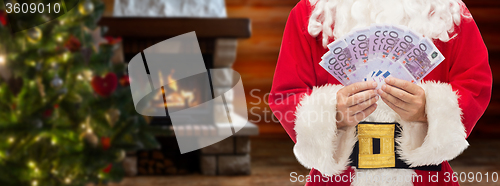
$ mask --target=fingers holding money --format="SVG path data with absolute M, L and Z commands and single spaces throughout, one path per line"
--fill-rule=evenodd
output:
M 378 100 L 379 98 L 380 97 L 375 94 L 376 95 L 371 98 L 362 102 L 352 106 L 349 108 L 351 113 L 353 113 L 353 116 L 359 113 L 364 111 L 365 110 L 369 108 L 367 107 L 373 106 Z
M 340 90 L 337 94 L 337 127 L 354 126 L 374 111 L 376 107 L 376 102 L 378 98 L 377 92 L 375 90 L 377 83 L 373 82 L 360 82 L 347 86 Z
M 425 115 L 425 106 L 426 104 L 425 91 L 419 86 L 409 82 L 395 78 L 387 78 L 386 81 L 387 84 L 382 86 L 382 88 L 378 90 L 378 92 L 384 102 L 396 112 L 403 120 L 412 122 L 413 121 L 417 121 L 424 122 L 428 121 Z
M 362 121 L 364 119 L 376 110 L 377 106 L 377 104 L 375 103 L 371 105 L 362 111 L 357 113 L 351 117 L 354 117 L 354 120 L 358 121 Z

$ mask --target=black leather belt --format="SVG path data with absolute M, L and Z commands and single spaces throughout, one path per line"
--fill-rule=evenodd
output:
M 401 136 L 401 129 L 399 123 L 368 122 L 362 122 L 357 125 L 358 143 L 357 141 L 352 153 L 350 156 L 351 162 L 350 166 L 354 166 L 359 169 L 391 168 L 415 169 L 419 170 L 436 171 L 441 171 L 441 164 L 437 165 L 413 167 L 411 168 L 402 160 L 396 149 L 400 145 L 395 141 L 395 137 Z

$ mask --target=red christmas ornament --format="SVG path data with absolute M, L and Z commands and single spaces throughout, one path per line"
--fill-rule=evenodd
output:
M 112 168 L 112 164 L 111 163 L 101 171 L 105 172 L 103 173 L 109 173 L 110 172 Z
M 114 73 L 110 72 L 106 74 L 104 78 L 103 78 L 99 76 L 94 76 L 91 82 L 91 84 L 95 92 L 100 95 L 104 97 L 111 95 L 117 87 L 118 82 L 118 78 L 117 77 Z
M 122 41 L 122 38 L 121 37 L 117 37 L 105 36 L 106 41 L 107 39 L 107 44 L 112 45 L 113 45 Z
M 127 75 L 123 75 L 120 79 L 119 81 L 121 86 L 129 86 L 130 84 L 129 76 Z
M 75 52 L 80 51 L 81 45 L 81 41 L 80 43 L 79 39 L 72 35 L 70 35 L 70 36 L 66 42 L 65 41 L 64 46 L 72 52 Z
M 48 109 L 44 111 L 43 114 L 44 117 L 50 117 L 52 115 L 53 109 Z
M 52 114 L 54 110 L 55 109 L 48 108 L 50 109 L 48 109 L 43 112 L 43 116 L 47 118 L 51 116 L 52 116 Z M 54 107 L 56 109 L 60 106 L 57 104 L 55 104 Z
M 101 141 L 102 149 L 104 150 L 108 150 L 110 148 L 111 144 L 111 139 L 108 137 L 101 137 Z
M 0 22 L 3 26 L 7 25 L 7 13 L 5 11 L 1 11 L 0 14 Z

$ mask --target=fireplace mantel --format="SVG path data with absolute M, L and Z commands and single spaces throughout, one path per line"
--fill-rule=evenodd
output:
M 107 27 L 106 36 L 122 37 L 123 51 L 126 61 L 128 61 L 134 56 L 150 46 L 167 39 L 173 37 L 190 32 L 195 31 L 196 33 L 205 64 L 207 69 L 218 68 L 220 73 L 213 74 L 212 80 L 214 97 L 231 90 L 233 84 L 232 79 L 232 66 L 236 58 L 237 50 L 237 39 L 249 38 L 251 34 L 250 20 L 246 18 L 150 18 L 128 17 L 124 18 L 110 17 L 104 17 L 99 21 L 99 25 Z M 200 154 L 200 169 L 203 175 L 221 175 L 250 174 L 250 141 L 249 136 L 259 134 L 258 128 L 255 124 L 249 123 L 243 127 L 234 135 L 214 144 L 201 149 Z M 231 125 L 221 120 L 221 117 L 214 117 L 215 125 L 211 128 L 209 132 L 216 132 L 227 131 Z M 215 116 L 222 114 L 216 112 L 226 112 L 222 103 L 216 103 L 213 108 Z M 198 131 L 190 129 L 198 127 L 194 125 L 183 128 L 174 129 L 181 132 L 187 134 Z M 126 166 L 137 164 L 137 157 L 126 157 L 124 164 Z M 232 100 L 233 98 L 226 97 L 226 102 L 230 112 L 234 111 Z M 172 126 L 158 126 L 159 130 L 173 131 Z M 137 170 L 126 173 L 131 176 L 137 174 Z
M 195 31 L 200 45 L 201 52 L 205 55 L 204 58 L 208 68 L 218 68 L 231 67 L 236 57 L 237 39 L 243 39 L 251 37 L 251 24 L 250 19 L 246 18 L 155 18 L 133 17 L 103 17 L 98 24 L 107 28 L 106 36 L 118 36 L 123 38 L 123 49 L 125 57 L 125 61 L 129 61 L 135 55 L 146 48 L 164 40 L 173 37 L 190 32 Z
M 105 35 L 127 37 L 163 37 L 167 38 L 183 34 L 194 30 L 199 38 L 249 38 L 251 35 L 250 19 L 246 18 L 143 18 L 136 17 L 138 18 L 127 17 L 123 18 L 111 17 L 103 17 L 98 24 L 107 26 L 109 30 Z

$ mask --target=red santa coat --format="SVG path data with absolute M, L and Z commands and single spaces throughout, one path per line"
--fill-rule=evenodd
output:
M 363 170 L 366 175 L 386 173 L 396 175 L 411 175 L 415 173 L 423 179 L 413 181 L 413 185 L 459 185 L 451 180 L 452 169 L 447 161 L 457 157 L 468 145 L 466 139 L 485 110 L 491 97 L 492 74 L 488 63 L 487 50 L 475 22 L 471 19 L 463 18 L 460 25 L 455 28 L 457 36 L 448 42 L 433 41 L 446 59 L 418 84 L 426 91 L 426 112 L 428 120 L 428 126 L 415 123 L 402 121 L 399 116 L 379 99 L 377 110 L 368 117 L 365 121 L 399 122 L 403 128 L 402 136 L 395 140 L 402 146 L 398 150 L 403 160 L 411 166 L 434 165 L 442 163 L 442 171 L 424 171 L 408 169 L 377 169 L 371 172 Z M 335 103 L 327 102 L 331 97 L 335 98 L 337 91 L 343 87 L 339 82 L 319 65 L 322 56 L 327 50 L 322 45 L 320 37 L 314 38 L 308 32 L 307 27 L 312 8 L 307 0 L 301 0 L 291 12 L 285 28 L 279 57 L 275 72 L 272 89 L 269 98 L 269 104 L 274 114 L 295 143 L 294 152 L 299 162 L 308 168 L 312 168 L 308 185 L 350 185 L 352 180 L 343 179 L 344 181 L 337 182 L 333 179 L 319 179 L 321 175 L 337 175 L 337 178 L 349 178 L 354 173 L 362 170 L 349 167 L 349 156 L 356 141 L 355 129 L 337 130 L 335 122 Z M 330 112 L 319 116 L 315 120 L 311 120 L 311 113 L 329 111 Z M 366 181 L 357 181 L 352 185 L 372 185 Z M 429 177 L 438 174 L 438 180 Z

